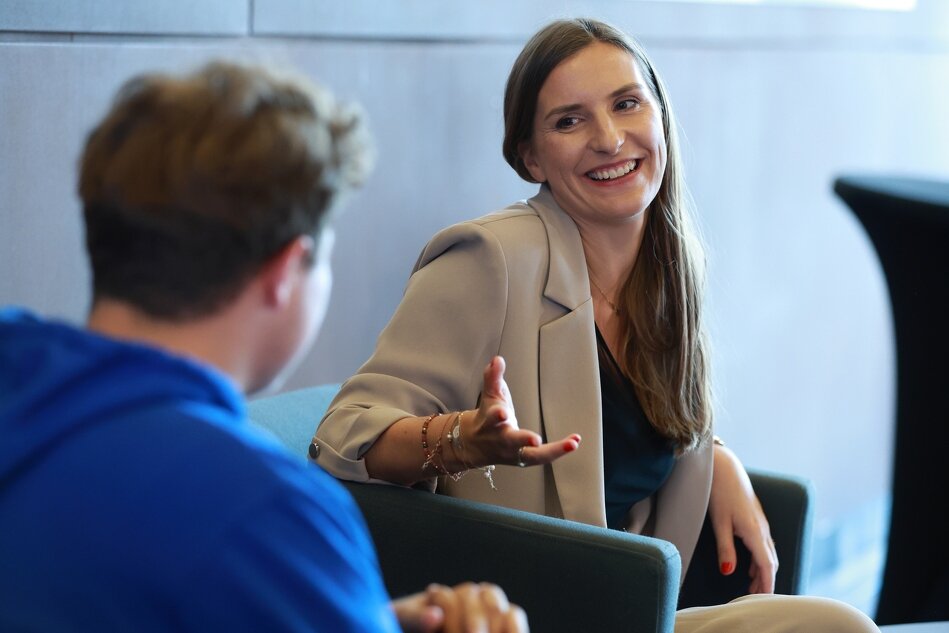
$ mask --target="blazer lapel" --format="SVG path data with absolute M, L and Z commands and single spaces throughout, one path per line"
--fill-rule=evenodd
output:
M 557 492 L 565 518 L 593 525 L 606 526 L 603 480 L 601 417 L 599 397 L 599 377 L 595 352 L 596 346 L 590 325 L 593 319 L 592 302 L 588 301 L 577 309 L 540 328 L 540 401 L 545 432 L 547 439 L 559 439 L 573 432 L 579 432 L 583 438 L 579 450 L 551 463 Z
M 549 271 L 544 293 L 545 298 L 562 306 L 566 313 L 540 327 L 539 352 L 540 402 L 546 439 L 559 439 L 577 431 L 583 439 L 579 450 L 552 463 L 551 467 L 564 518 L 593 525 L 606 526 L 603 477 L 600 390 L 594 326 L 594 317 L 586 265 L 578 230 L 572 219 L 558 207 L 548 189 L 542 185 L 540 193 L 529 201 L 545 225 L 549 244 Z

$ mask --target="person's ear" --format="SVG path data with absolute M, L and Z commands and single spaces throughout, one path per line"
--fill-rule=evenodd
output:
M 543 183 L 547 180 L 545 172 L 541 166 L 537 161 L 530 141 L 521 141 L 518 145 L 518 152 L 522 161 L 533 179 L 539 183 Z
M 259 274 L 264 294 L 264 299 L 268 306 L 279 308 L 285 307 L 291 301 L 298 284 L 305 282 L 305 273 L 311 265 L 315 254 L 315 243 L 312 237 L 301 235 L 287 244 L 268 260 Z

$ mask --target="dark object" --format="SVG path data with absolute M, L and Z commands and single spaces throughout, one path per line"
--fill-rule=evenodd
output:
M 417 591 L 434 581 L 451 586 L 467 580 L 488 581 L 500 585 L 513 603 L 525 608 L 532 630 L 548 632 L 625 631 L 672 632 L 681 561 L 675 547 L 664 541 L 399 487 L 347 482 L 369 525 L 378 552 L 387 588 L 395 597 Z
M 387 587 L 394 596 L 421 590 L 432 581 L 449 584 L 470 580 L 497 582 L 528 614 L 532 630 L 550 633 L 585 631 L 629 631 L 672 632 L 680 574 L 680 559 L 673 545 L 665 541 L 394 486 L 346 483 L 366 518 L 376 546 Z M 778 583 L 790 593 L 799 590 L 804 573 L 810 522 L 808 485 L 779 476 L 752 473 L 752 482 L 769 518 L 781 558 Z M 276 435 L 293 453 L 303 456 L 309 449 L 312 434 L 339 385 L 325 385 L 256 400 L 249 404 L 250 418 Z M 690 576 L 706 566 L 716 576 L 711 584 L 696 582 L 696 605 L 728 600 L 741 594 L 740 584 L 706 598 L 700 590 L 718 589 L 717 561 L 694 560 Z M 709 545 L 714 556 L 714 538 Z
M 945 402 L 949 386 L 949 183 L 903 178 L 843 177 L 837 179 L 833 188 L 861 221 L 877 252 L 886 278 L 892 306 L 896 345 L 897 375 L 897 402 L 892 507 L 886 564 L 876 620 L 880 625 L 949 619 L 949 468 L 945 454 L 949 443 L 949 408 Z
M 752 484 L 771 527 L 779 562 L 775 590 L 777 594 L 798 595 L 804 593 L 807 574 L 810 563 L 810 548 L 813 511 L 811 504 L 813 494 L 809 482 L 784 475 L 750 472 Z M 717 546 L 711 523 L 706 519 L 680 595 L 678 608 L 722 604 L 747 593 L 750 582 L 748 572 L 751 556 L 740 540 L 736 539 L 737 568 L 730 576 L 722 576 L 719 570 Z

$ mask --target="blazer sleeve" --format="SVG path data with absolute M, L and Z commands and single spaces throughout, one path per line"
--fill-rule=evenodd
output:
M 396 312 L 379 337 L 373 356 L 342 387 L 317 429 L 315 440 L 320 447 L 318 463 L 338 478 L 356 481 L 371 481 L 362 456 L 391 424 L 403 418 L 475 407 L 482 387 L 484 368 L 499 349 L 508 300 L 508 274 L 502 244 L 490 230 L 472 221 L 449 227 L 435 236 L 421 253 Z

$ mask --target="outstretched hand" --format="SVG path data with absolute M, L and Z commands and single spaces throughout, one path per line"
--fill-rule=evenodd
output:
M 510 392 L 504 378 L 506 364 L 502 357 L 496 355 L 484 370 L 481 404 L 469 424 L 467 415 L 463 421 L 465 425 L 462 429 L 466 454 L 465 458 L 471 465 L 480 466 L 491 464 L 511 464 L 530 466 L 549 463 L 577 449 L 581 441 L 580 435 L 572 434 L 561 440 L 544 443 L 540 435 L 532 431 L 519 428 Z
M 775 546 L 770 534 L 770 528 L 759 501 L 754 492 L 747 473 L 735 454 L 726 447 L 715 446 L 712 487 L 709 505 L 709 514 L 717 542 L 720 571 L 726 576 L 735 572 L 737 560 L 734 537 L 740 538 L 752 555 L 749 573 L 751 580 L 748 593 L 773 593 L 778 562 Z
M 529 629 L 526 616 L 521 608 L 509 603 L 503 590 L 493 584 L 468 582 L 452 587 L 432 584 L 424 592 L 393 601 L 392 606 L 401 627 L 407 633 L 528 633 Z

